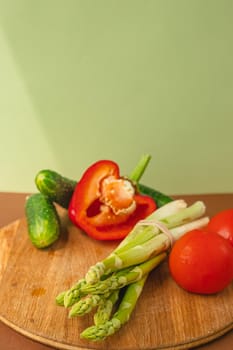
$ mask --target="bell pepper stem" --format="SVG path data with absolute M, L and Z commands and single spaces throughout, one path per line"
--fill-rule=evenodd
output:
M 129 177 L 130 180 L 136 183 L 138 183 L 145 171 L 150 161 L 151 157 L 150 155 L 146 154 L 147 155 L 143 155 L 134 169 Z

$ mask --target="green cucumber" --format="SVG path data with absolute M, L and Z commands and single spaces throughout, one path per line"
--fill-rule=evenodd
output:
M 40 192 L 47 196 L 51 201 L 55 202 L 63 207 L 67 209 L 77 182 L 73 180 L 67 178 L 52 170 L 41 170 L 37 175 L 35 179 L 36 185 Z M 158 208 L 173 200 L 172 198 L 166 195 L 161 192 L 142 184 L 138 183 L 136 186 L 140 194 L 148 195 L 153 198 L 157 205 Z
M 55 242 L 59 238 L 60 232 L 60 223 L 58 214 L 54 205 L 48 198 L 48 197 L 40 193 L 35 193 L 37 194 L 33 194 L 26 199 L 25 208 L 26 215 L 28 227 L 28 231 L 29 237 L 33 245 L 39 248 L 45 248 L 49 246 Z
M 73 192 L 77 182 L 64 177 L 58 173 L 49 169 L 45 169 L 40 171 L 35 178 L 35 183 L 39 191 L 43 194 L 49 197 L 52 202 L 55 202 L 64 208 L 68 208 Z
M 170 197 L 154 189 L 142 184 L 138 183 L 137 186 L 139 193 L 142 194 L 147 195 L 153 198 L 157 205 L 157 207 L 160 207 L 164 205 L 169 202 L 173 201 L 174 200 Z

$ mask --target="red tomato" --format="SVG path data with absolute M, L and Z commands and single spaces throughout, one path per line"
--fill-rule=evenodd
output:
M 227 238 L 233 247 L 233 209 L 228 209 L 220 212 L 211 218 L 207 226 L 207 230 L 213 232 L 217 233 L 224 237 L 226 240 Z
M 171 275 L 178 285 L 190 292 L 202 294 L 210 294 L 218 292 L 224 289 L 233 280 L 233 250 L 230 244 L 218 234 L 198 229 L 188 232 L 175 243 L 170 253 L 169 260 L 169 266 Z

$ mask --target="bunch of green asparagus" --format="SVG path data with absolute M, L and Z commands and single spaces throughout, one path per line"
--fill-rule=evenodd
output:
M 70 289 L 59 294 L 56 298 L 56 303 L 66 308 L 70 308 L 69 317 L 82 316 L 94 310 L 94 325 L 87 328 L 81 333 L 81 337 L 89 340 L 96 341 L 102 340 L 118 331 L 129 319 L 133 311 L 147 279 L 151 271 L 164 261 L 169 253 L 172 243 L 188 231 L 205 226 L 209 220 L 207 216 L 203 217 L 205 210 L 204 202 L 198 201 L 190 206 L 183 200 L 175 200 L 159 208 L 145 220 L 138 223 L 130 233 L 117 247 L 113 252 L 102 261 L 98 262 L 87 271 L 86 276 L 75 283 Z

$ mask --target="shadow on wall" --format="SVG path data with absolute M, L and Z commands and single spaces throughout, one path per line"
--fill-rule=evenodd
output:
M 33 181 L 35 173 L 38 169 L 39 164 L 53 167 L 57 167 L 56 159 L 38 120 L 36 111 L 22 77 L 21 72 L 18 68 L 14 57 L 3 32 L 0 26 L 0 47 L 1 51 L 0 62 L 1 69 L 0 91 L 1 139 L 1 149 L 0 153 L 1 165 L 0 191 L 31 191 L 35 190 L 34 181 Z
M 224 159 L 232 156 L 233 142 L 231 137 L 233 104 L 232 100 L 233 84 L 233 72 L 232 63 L 233 49 L 231 37 L 233 26 L 228 2 L 212 2 L 204 8 L 200 1 L 172 3 L 152 2 L 138 4 L 130 1 L 124 4 L 102 1 L 95 6 L 86 2 L 68 1 L 65 6 L 53 1 L 33 4 L 28 0 L 24 0 L 11 6 L 11 1 L 0 5 L 0 21 L 12 56 L 15 73 L 11 78 L 12 86 L 20 79 L 22 100 L 18 101 L 18 90 L 9 91 L 8 96 L 21 107 L 11 111 L 17 123 L 17 128 L 23 136 L 20 143 L 22 150 L 18 155 L 18 163 L 23 163 L 22 172 L 28 173 L 28 162 L 39 167 L 54 167 L 69 177 L 78 178 L 87 166 L 98 159 L 109 158 L 119 162 L 124 173 L 131 171 L 141 154 L 149 152 L 152 156 L 151 167 L 145 175 L 145 182 L 169 193 L 222 192 L 231 190 L 233 166 Z M 30 151 L 33 141 L 38 160 Z M 31 189 L 22 179 L 21 185 L 23 190 Z M 12 151 L 11 164 L 15 164 Z M 8 169 L 14 170 L 12 165 L 7 164 Z M 26 114 L 23 106 L 29 106 Z M 5 123 L 7 131 L 10 125 Z

